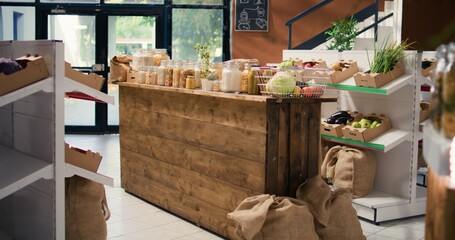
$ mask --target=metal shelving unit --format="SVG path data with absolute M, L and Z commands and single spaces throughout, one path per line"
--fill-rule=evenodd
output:
M 36 41 L 10 41 L 0 42 L 0 54 L 5 57 L 15 58 L 29 54 L 38 54 L 43 56 L 50 75 L 49 77 L 19 89 L 13 92 L 0 96 L 0 156 L 0 230 L 16 239 L 65 239 L 65 177 L 76 175 L 113 187 L 113 179 L 103 175 L 91 172 L 64 162 L 64 99 L 67 92 L 79 92 L 98 100 L 113 104 L 115 98 L 64 77 L 64 46 L 62 42 L 46 40 Z M 14 204 L 25 202 L 34 209 L 40 210 L 25 212 Z
M 362 149 L 371 149 L 377 161 L 377 166 L 373 189 L 367 196 L 361 198 L 353 199 L 353 206 L 357 211 L 358 216 L 365 219 L 376 223 L 396 219 L 425 214 L 426 200 L 425 195 L 426 189 L 417 185 L 417 156 L 418 142 L 421 137 L 419 133 L 420 86 L 423 82 L 418 76 L 420 60 L 416 51 L 407 51 L 404 64 L 406 69 L 404 75 L 380 88 L 369 88 L 356 86 L 353 76 L 338 84 L 329 84 L 330 94 L 336 94 L 338 101 L 334 106 L 323 105 L 322 113 L 329 113 L 322 117 L 327 117 L 335 110 L 346 110 L 357 111 L 364 114 L 385 114 L 392 121 L 392 129 L 369 142 L 364 142 L 347 139 L 343 137 L 336 137 L 325 135 L 320 136 L 322 140 L 348 145 Z M 314 58 L 326 60 L 328 66 L 340 60 L 351 60 L 356 61 L 361 71 L 369 70 L 368 56 L 373 56 L 373 51 L 344 51 L 339 53 L 335 59 L 332 52 L 316 51 L 302 51 L 284 50 L 283 59 L 293 58 L 308 59 Z M 330 111 L 324 110 L 324 108 L 330 109 Z

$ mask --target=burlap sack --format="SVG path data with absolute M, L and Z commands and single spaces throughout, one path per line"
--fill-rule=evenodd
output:
M 295 239 L 304 240 L 315 240 L 319 239 L 315 231 L 313 217 L 305 203 L 294 198 L 280 197 L 276 197 L 272 195 L 264 194 L 247 198 L 232 212 L 228 214 L 228 218 L 234 220 L 237 225 L 236 232 L 240 239 L 255 240 L 273 240 L 282 239 L 291 240 Z
M 321 176 L 315 176 L 299 186 L 296 193 L 297 199 L 304 201 L 307 205 L 313 215 L 315 223 L 315 229 L 318 235 L 321 240 L 366 240 L 355 210 L 352 206 L 351 192 L 347 189 L 340 188 L 332 192 L 328 185 Z
M 321 175 L 325 178 L 332 182 L 335 188 L 344 188 L 352 190 L 352 198 L 358 198 L 364 196 L 371 192 L 374 182 L 374 178 L 376 170 L 376 160 L 371 152 L 367 150 L 361 150 L 344 146 L 335 146 L 330 149 L 328 153 L 327 153 L 321 166 Z
M 127 74 L 130 68 L 130 64 L 128 64 L 132 61 L 131 57 L 124 55 L 120 55 L 118 56 L 114 56 L 110 61 L 110 81 L 113 82 L 119 82 L 117 81 L 123 82 L 127 81 Z
M 78 176 L 74 176 L 66 179 L 66 207 L 65 212 L 66 236 L 65 240 L 107 240 L 107 230 L 106 221 L 110 215 L 105 195 L 105 190 L 103 185 L 87 179 Z

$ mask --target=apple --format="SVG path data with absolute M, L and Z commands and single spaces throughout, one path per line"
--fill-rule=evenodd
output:
M 369 121 L 365 121 L 360 123 L 362 128 L 370 128 L 371 124 Z
M 351 126 L 355 128 L 361 128 L 361 124 L 359 122 L 355 121 L 353 122 L 352 122 Z

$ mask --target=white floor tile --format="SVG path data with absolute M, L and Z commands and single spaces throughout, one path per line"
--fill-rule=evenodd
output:
M 169 240 L 176 239 L 183 236 L 184 235 L 175 232 L 175 231 L 163 229 L 161 228 L 151 228 L 153 229 L 149 229 L 133 233 L 126 235 L 136 240 Z
M 420 230 L 398 226 L 394 226 L 387 228 L 376 233 L 374 234 L 393 238 L 405 240 L 420 240 L 425 235 L 424 230 Z

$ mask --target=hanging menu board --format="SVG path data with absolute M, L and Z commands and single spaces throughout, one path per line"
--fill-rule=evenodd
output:
M 235 9 L 235 31 L 249 31 L 268 32 L 268 18 L 269 14 L 268 9 L 268 0 L 236 0 Z

